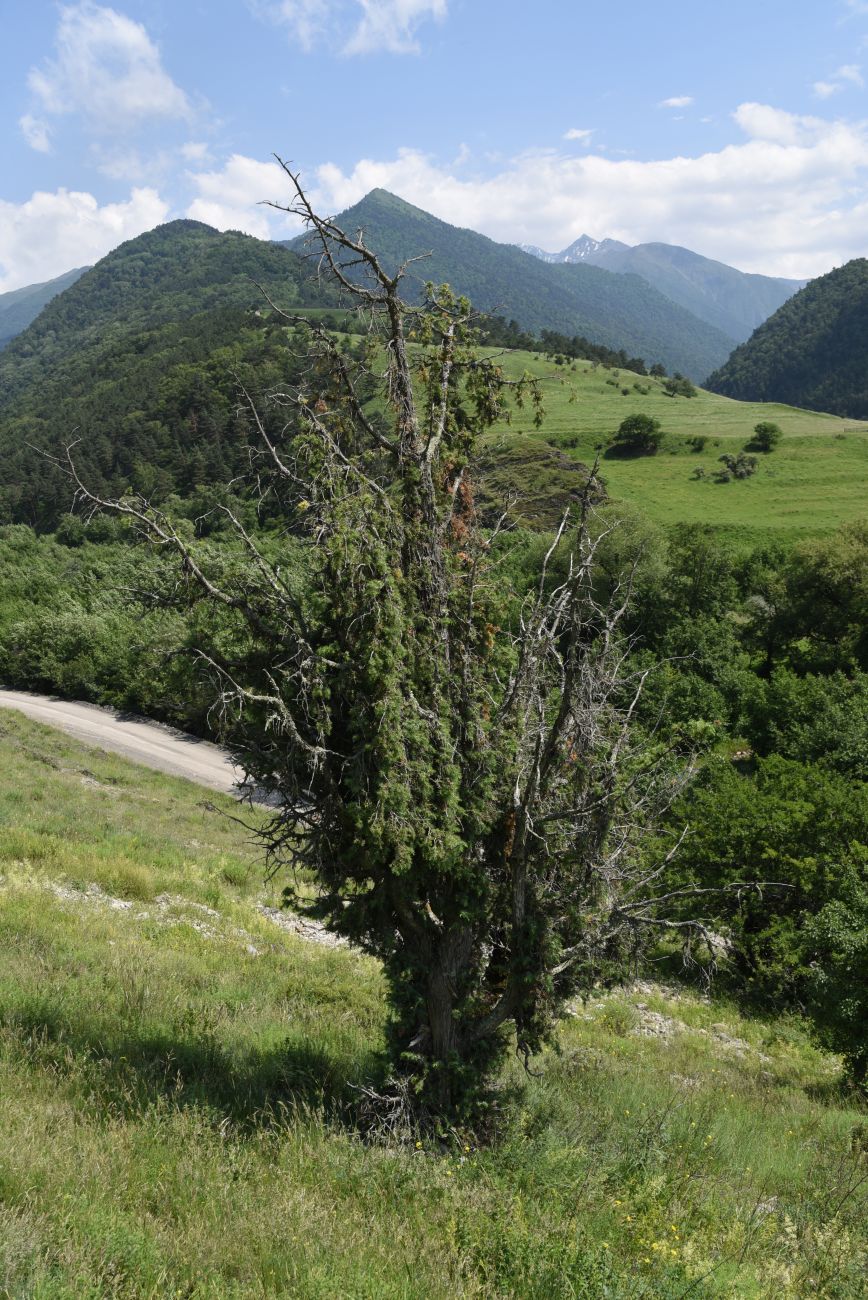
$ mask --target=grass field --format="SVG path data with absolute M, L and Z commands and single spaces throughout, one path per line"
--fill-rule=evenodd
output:
M 778 405 L 742 403 L 701 390 L 694 399 L 666 397 L 661 381 L 580 361 L 559 367 L 539 354 L 517 352 L 504 355 L 504 368 L 513 377 L 525 370 L 541 379 L 545 398 L 544 428 L 534 430 L 528 412 L 516 411 L 511 424 L 489 435 L 489 445 L 513 445 L 516 440 L 557 448 L 585 463 L 592 463 L 598 446 L 607 442 L 625 416 L 642 411 L 660 420 L 667 436 L 657 455 L 623 459 L 603 456 L 601 470 L 612 496 L 639 505 L 657 524 L 706 523 L 756 541 L 771 537 L 786 542 L 802 536 L 824 532 L 865 515 L 868 486 L 868 424 Z M 760 467 L 752 479 L 721 484 L 710 481 L 721 454 L 742 449 L 760 420 L 778 422 L 785 436 L 775 452 L 760 457 Z M 707 446 L 698 455 L 685 440 L 698 434 L 708 438 Z M 535 495 L 533 472 L 522 466 L 522 482 Z M 691 474 L 700 465 L 708 477 L 696 481 Z
M 0 1134 L 0 1296 L 59 1300 L 171 1296 L 215 1300 L 267 1297 L 369 1300 L 470 1297 L 608 1300 L 864 1296 L 867 1116 L 840 1086 L 837 1061 L 812 1048 L 798 1023 L 745 1021 L 731 1006 L 676 989 L 637 987 L 577 1005 L 561 1031 L 561 1051 L 544 1057 L 515 1118 L 492 1149 L 478 1152 L 460 1133 L 441 1147 L 363 1143 L 354 1128 L 357 1095 L 349 1085 L 378 1076 L 384 1009 L 379 968 L 353 951 L 317 945 L 284 930 L 257 906 L 273 899 L 240 826 L 209 809 L 202 790 L 96 752 L 12 714 L 0 718 Z

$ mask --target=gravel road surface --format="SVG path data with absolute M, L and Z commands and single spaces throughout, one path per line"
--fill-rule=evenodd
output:
M 70 702 L 27 692 L 0 690 L 0 707 L 15 709 L 35 720 L 60 729 L 82 741 L 168 774 L 184 777 L 212 789 L 237 794 L 236 784 L 242 777 L 240 770 L 234 768 L 225 752 L 216 745 L 161 724 L 120 714 L 91 704 Z

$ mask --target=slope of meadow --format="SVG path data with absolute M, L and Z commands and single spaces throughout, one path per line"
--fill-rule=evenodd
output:
M 562 1028 L 560 1053 L 545 1056 L 514 1121 L 490 1150 L 479 1151 L 459 1134 L 442 1146 L 364 1143 L 356 1132 L 357 1082 L 377 1077 L 384 1011 L 380 971 L 368 958 L 299 936 L 260 908 L 275 901 L 241 828 L 211 807 L 199 788 L 142 770 L 10 714 L 0 718 L 0 944 L 0 1295 L 55 1300 L 182 1296 L 197 1300 L 250 1297 L 523 1297 L 625 1300 L 629 1297 L 855 1297 L 864 1295 L 866 1115 L 840 1088 L 837 1060 L 812 1049 L 798 1023 L 743 1020 L 731 1006 L 685 990 L 642 985 L 577 1004 Z
M 577 362 L 559 366 L 539 353 L 511 352 L 502 357 L 505 369 L 514 376 L 526 371 L 540 379 L 545 397 L 545 420 L 542 430 L 534 430 L 528 412 L 515 412 L 511 423 L 489 435 L 489 449 L 548 446 L 589 465 L 600 450 L 600 469 L 612 497 L 636 503 L 658 524 L 703 523 L 743 533 L 747 540 L 773 539 L 788 542 L 800 536 L 830 531 L 865 514 L 865 494 L 868 481 L 868 423 L 775 404 L 740 402 L 699 389 L 695 398 L 667 397 L 661 380 Z M 748 480 L 719 484 L 711 479 L 722 453 L 737 453 L 750 441 L 755 424 L 766 419 L 779 424 L 785 436 L 775 452 L 761 457 L 757 473 Z M 623 458 L 605 454 L 605 445 L 624 417 L 642 411 L 658 419 L 668 435 L 657 455 Z M 533 492 L 533 465 L 522 455 L 522 480 L 516 486 Z M 698 454 L 687 440 L 699 436 L 708 439 Z M 702 480 L 692 477 L 698 466 L 706 472 Z

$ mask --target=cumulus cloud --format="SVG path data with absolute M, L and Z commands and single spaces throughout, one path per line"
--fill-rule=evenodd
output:
M 295 42 L 307 51 L 326 40 L 347 56 L 380 53 L 406 54 L 419 52 L 418 30 L 425 21 L 445 19 L 449 0 L 247 0 L 254 12 L 286 26 Z
M 589 142 L 593 134 L 593 129 L 588 129 L 572 128 L 564 133 L 563 139 L 569 141 Z
M 674 109 L 678 109 L 688 107 L 694 103 L 694 96 L 682 95 L 680 96 L 674 96 L 660 101 L 659 107 Z
M 192 110 L 187 96 L 163 68 L 160 53 L 143 25 L 112 9 L 86 0 L 61 7 L 54 55 L 29 72 L 28 85 L 41 116 L 39 121 L 29 114 L 21 119 L 21 129 L 33 148 L 48 148 L 47 117 L 76 114 L 82 117 L 92 131 L 102 135 L 120 134 L 145 121 L 189 117 Z
M 61 189 L 55 192 L 35 192 L 28 201 L 18 204 L 0 200 L 0 292 L 52 278 L 75 267 L 95 262 L 120 243 L 136 236 L 165 220 L 168 214 L 168 206 L 153 188 L 139 188 L 132 191 L 128 201 L 101 205 L 92 194 Z
M 262 238 L 290 237 L 301 229 L 300 222 L 261 205 L 263 200 L 290 201 L 289 181 L 277 162 L 262 162 L 237 154 L 231 157 L 221 169 L 189 174 L 196 193 L 185 214 L 190 218 L 204 222 L 221 230 L 234 229 Z
M 453 224 L 473 228 L 503 242 L 563 247 L 588 229 L 632 243 L 660 240 L 686 246 L 749 271 L 798 277 L 820 274 L 847 259 L 868 254 L 868 125 L 788 113 L 768 105 L 745 103 L 732 115 L 744 138 L 715 152 L 647 161 L 543 150 L 501 162 L 494 173 L 477 174 L 468 161 L 443 163 L 409 147 L 386 159 L 361 159 L 349 170 L 327 162 L 306 176 L 308 187 L 320 210 L 335 213 L 353 204 L 375 187 L 384 187 Z M 187 213 L 222 228 L 238 228 L 260 236 L 288 237 L 298 226 L 257 203 L 261 199 L 290 200 L 288 181 L 277 165 L 235 155 L 223 168 L 192 175 L 196 196 Z

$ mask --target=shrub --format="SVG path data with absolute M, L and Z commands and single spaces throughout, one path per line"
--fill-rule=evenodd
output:
M 719 482 L 728 482 L 734 479 L 746 479 L 755 473 L 758 464 L 757 457 L 740 452 L 735 457 L 728 453 L 719 457 L 719 461 L 723 464 L 724 468 L 715 473 L 715 480 Z
M 678 396 L 683 396 L 687 398 L 691 398 L 697 396 L 697 390 L 693 383 L 686 377 L 676 372 L 671 378 L 665 380 L 663 384 L 663 390 L 666 395 L 674 398 Z
M 621 451 L 645 455 L 656 453 L 664 436 L 659 421 L 644 413 L 636 413 L 625 418 L 621 423 L 613 440 L 613 447 Z
M 807 924 L 805 936 L 809 966 L 810 1009 L 818 1039 L 826 1046 L 842 1055 L 851 1076 L 857 1084 L 864 1085 L 868 1076 L 868 884 L 853 873 L 840 897 L 829 903 Z
M 763 421 L 755 425 L 753 439 L 747 444 L 750 449 L 768 453 L 772 451 L 779 443 L 783 435 L 782 431 L 776 423 Z

